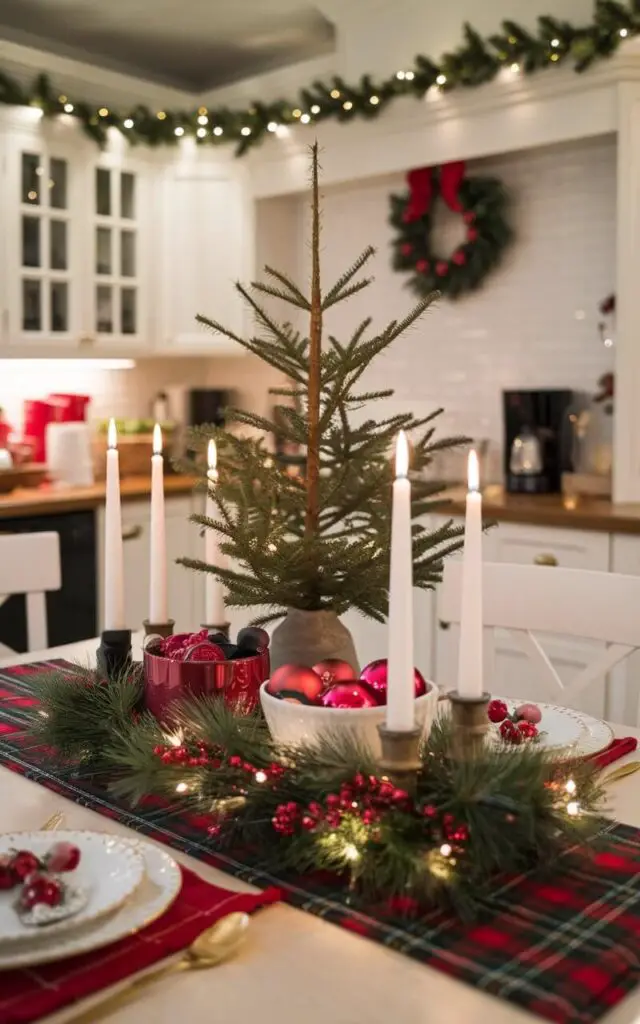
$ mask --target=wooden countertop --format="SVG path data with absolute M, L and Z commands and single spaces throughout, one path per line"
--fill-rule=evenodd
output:
M 506 494 L 500 487 L 488 487 L 483 494 L 483 515 L 485 519 L 501 522 L 524 523 L 532 525 L 599 531 L 610 533 L 640 534 L 640 504 L 617 505 L 606 499 L 589 498 L 565 500 L 561 495 L 547 495 L 531 496 Z M 465 499 L 464 488 L 449 491 L 439 511 L 442 515 L 465 515 Z
M 34 488 L 21 488 L 0 496 L 0 518 L 35 516 L 77 511 L 91 510 L 104 503 L 105 497 L 105 482 L 97 482 L 89 487 L 81 488 L 66 487 L 60 488 L 47 484 Z M 124 502 L 147 497 L 150 492 L 150 475 L 121 478 L 121 497 Z M 196 481 L 191 476 L 166 474 L 165 479 L 165 492 L 167 496 L 191 493 Z

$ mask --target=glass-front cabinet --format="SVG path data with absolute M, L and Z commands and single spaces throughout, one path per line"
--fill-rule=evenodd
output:
M 94 169 L 93 198 L 93 330 L 101 339 L 123 339 L 140 334 L 141 326 L 139 207 L 140 177 L 134 171 L 115 166 L 98 166 Z

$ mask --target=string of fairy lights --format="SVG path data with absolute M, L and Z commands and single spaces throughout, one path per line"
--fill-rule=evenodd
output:
M 376 82 L 370 75 L 364 75 L 355 86 L 336 76 L 327 83 L 316 81 L 301 90 L 297 100 L 256 101 L 245 109 L 211 108 L 202 105 L 192 110 L 151 109 L 141 103 L 119 111 L 104 105 L 98 107 L 58 92 L 45 74 L 41 74 L 27 87 L 0 71 L 0 103 L 37 106 L 49 118 L 62 114 L 77 119 L 85 132 L 99 144 L 105 144 L 110 127 L 120 131 L 132 141 L 154 146 L 176 143 L 189 136 L 199 144 L 235 144 L 240 156 L 268 136 L 284 136 L 296 125 L 307 126 L 329 120 L 345 123 L 378 117 L 395 99 L 405 96 L 421 99 L 460 88 L 473 88 L 489 82 L 505 70 L 519 76 L 566 63 L 580 73 L 597 60 L 613 55 L 627 39 L 640 33 L 640 0 L 622 3 L 617 0 L 596 0 L 591 24 L 580 26 L 549 16 L 539 16 L 534 33 L 511 21 L 503 21 L 500 32 L 484 37 L 467 24 L 461 46 L 436 61 L 419 54 L 411 66 Z

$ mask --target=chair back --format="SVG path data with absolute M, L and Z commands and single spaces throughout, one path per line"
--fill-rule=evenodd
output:
M 558 703 L 576 705 L 576 698 L 594 682 L 606 676 L 612 669 L 640 647 L 640 577 L 602 572 L 512 564 L 483 563 L 483 619 L 488 645 L 487 671 L 491 671 L 495 629 L 507 630 L 520 650 L 532 661 L 542 693 L 530 697 Z M 535 633 L 598 641 L 606 647 L 594 646 L 594 658 L 568 682 L 563 681 Z M 463 561 L 451 559 L 446 565 L 442 583 L 438 593 L 438 612 L 441 623 L 460 623 Z M 450 689 L 456 685 L 456 679 L 438 678 L 438 684 Z M 444 670 L 446 675 L 452 675 L 448 664 Z
M 60 590 L 61 585 L 61 569 L 59 536 L 57 532 L 43 532 L 37 533 L 0 535 L 0 605 L 12 595 L 24 594 L 26 599 L 27 647 L 29 651 L 42 650 L 48 646 L 48 637 L 45 592 Z M 15 653 L 7 645 L 0 642 L 0 655 Z

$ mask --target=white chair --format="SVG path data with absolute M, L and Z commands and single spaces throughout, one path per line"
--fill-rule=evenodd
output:
M 640 577 L 600 572 L 513 564 L 483 563 L 483 613 L 485 644 L 485 670 L 488 690 L 495 675 L 495 630 L 507 630 L 519 649 L 530 661 L 535 672 L 536 692 L 528 694 L 531 698 L 574 707 L 580 707 L 579 696 L 591 685 L 602 679 L 640 646 Z M 592 640 L 608 646 L 594 646 L 594 658 L 568 682 L 564 682 L 534 633 Z M 446 563 L 443 580 L 438 592 L 438 615 L 443 624 L 460 623 L 462 573 L 462 561 L 451 560 Z M 438 684 L 449 690 L 456 685 L 453 652 L 449 643 L 443 667 L 438 666 Z M 604 714 L 609 714 L 608 694 L 604 694 Z M 637 706 L 632 715 L 637 717 Z
M 26 598 L 27 644 L 29 651 L 44 650 L 48 645 L 48 637 L 45 592 L 60 590 L 61 585 L 61 572 L 59 534 L 55 532 L 33 533 L 0 535 L 0 605 L 11 595 L 24 594 Z M 7 645 L 0 642 L 0 655 L 15 653 Z

